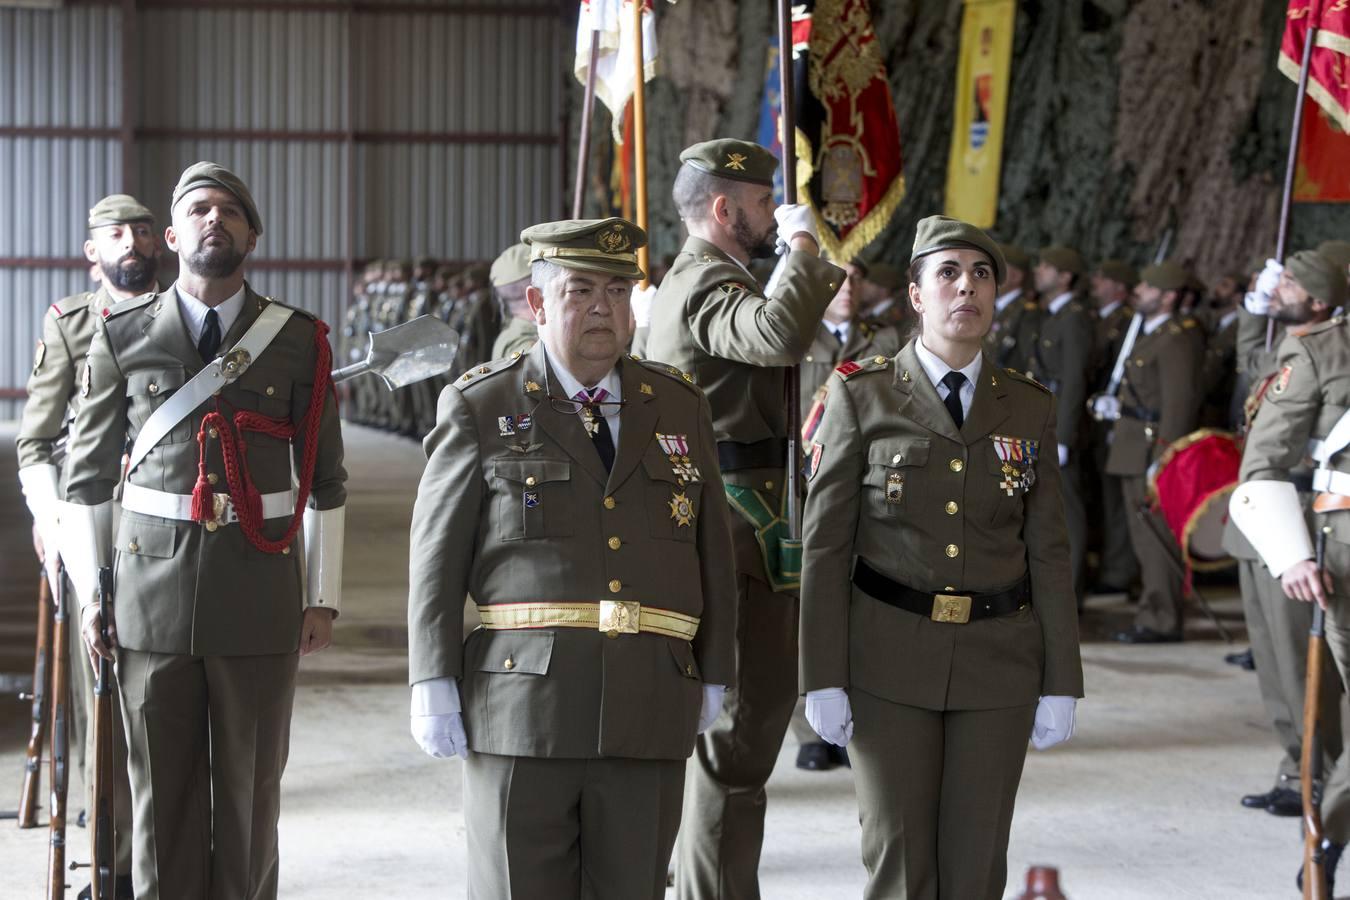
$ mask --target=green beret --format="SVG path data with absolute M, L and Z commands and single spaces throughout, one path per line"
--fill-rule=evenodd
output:
M 1169 260 L 1158 264 L 1147 266 L 1140 274 L 1140 280 L 1153 287 L 1163 291 L 1179 291 L 1186 287 L 1191 281 L 1191 275 L 1183 266 L 1175 262 Z
M 517 243 L 503 251 L 492 264 L 490 271 L 490 282 L 495 287 L 499 287 L 520 281 L 530 276 L 530 247 L 524 243 Z
M 105 197 L 99 201 L 89 210 L 88 225 L 89 229 L 110 225 L 137 222 L 154 222 L 154 217 L 150 210 L 133 197 L 126 194 L 114 194 Z
M 731 139 L 716 139 L 695 144 L 685 149 L 680 155 L 681 162 L 703 172 L 734 180 L 772 187 L 774 173 L 778 166 L 778 160 L 770 151 L 755 143 Z
M 566 268 L 638 280 L 644 278 L 644 273 L 637 263 L 637 250 L 647 244 L 646 231 L 618 216 L 600 220 L 567 220 L 534 225 L 521 232 L 521 240 L 530 247 L 530 261 L 544 260 Z
M 888 263 L 877 261 L 867 267 L 867 280 L 887 290 L 897 290 L 903 286 L 903 273 L 894 266 Z
M 1285 262 L 1285 269 L 1312 297 L 1331 307 L 1344 305 L 1347 293 L 1347 283 L 1345 270 L 1317 251 L 1305 250 L 1289 256 Z
M 1000 243 L 999 247 L 1004 256 L 1006 262 L 1010 267 L 1017 268 L 1024 271 L 1028 271 L 1031 267 L 1031 258 L 1023 249 L 1015 245 L 1011 244 Z
M 1342 269 L 1350 268 L 1350 241 L 1334 240 L 1328 240 L 1316 247 L 1316 251 Z
M 1080 253 L 1071 247 L 1057 245 L 1043 248 L 1037 254 L 1040 262 L 1047 264 L 1063 272 L 1069 272 L 1080 276 L 1086 273 L 1086 264 Z
M 1007 265 L 999 245 L 980 229 L 965 222 L 939 215 L 934 215 L 923 219 L 918 222 L 911 260 L 911 264 L 919 258 L 942 250 L 962 248 L 979 250 L 989 257 L 995 268 L 996 283 L 1000 284 L 1005 280 Z
M 1113 259 L 1103 260 L 1096 269 L 1102 276 L 1119 283 L 1129 288 L 1133 288 L 1139 279 L 1138 274 L 1134 268 L 1124 261 Z
M 263 233 L 262 222 L 252 197 L 246 185 L 232 172 L 216 163 L 204 161 L 194 164 L 184 171 L 172 194 L 171 209 L 177 206 L 185 195 L 198 188 L 209 187 L 224 190 L 234 195 L 243 207 L 248 223 L 257 236 Z

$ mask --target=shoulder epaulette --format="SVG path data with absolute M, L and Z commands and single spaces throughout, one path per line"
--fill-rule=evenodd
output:
M 81 292 L 64 298 L 52 304 L 49 311 L 53 317 L 59 319 L 77 312 L 88 309 L 92 292 Z
M 118 301 L 103 311 L 104 320 L 111 319 L 136 309 L 141 309 L 162 295 L 155 292 L 149 292 L 144 294 Z
M 843 380 L 847 380 L 859 374 L 871 372 L 881 372 L 889 369 L 891 359 L 882 355 L 876 355 L 859 361 L 849 360 L 836 367 L 835 371 Z
M 291 310 L 295 313 L 300 315 L 312 321 L 318 321 L 319 318 L 317 314 L 302 308 L 276 300 L 270 297 L 263 297 L 263 299 L 269 303 L 273 303 Z
M 468 370 L 456 378 L 453 384 L 462 390 L 477 382 L 486 381 L 491 376 L 508 370 L 518 363 L 522 357 L 522 354 L 514 354 L 509 357 L 484 363 Z
M 1032 386 L 1048 394 L 1054 393 L 1046 386 L 1027 373 L 1010 368 L 1003 369 L 1012 379 Z
M 1195 318 L 1188 318 L 1183 321 L 1182 326 L 1185 329 L 1192 329 L 1198 327 L 1199 323 Z
M 1339 315 L 1326 321 L 1307 326 L 1300 329 L 1290 329 L 1289 334 L 1290 336 L 1302 338 L 1322 333 L 1333 329 L 1342 326 L 1346 320 L 1345 316 Z
M 679 382 L 694 391 L 698 391 L 692 373 L 683 371 L 678 368 L 659 361 L 645 359 L 635 354 L 629 354 L 628 358 L 649 370 L 657 372 Z

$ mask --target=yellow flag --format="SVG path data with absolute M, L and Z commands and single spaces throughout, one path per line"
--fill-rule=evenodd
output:
M 945 214 L 983 228 L 993 227 L 996 219 L 1004 128 L 1015 14 L 1015 0 L 965 0 L 958 67 L 953 130 L 949 155 Z

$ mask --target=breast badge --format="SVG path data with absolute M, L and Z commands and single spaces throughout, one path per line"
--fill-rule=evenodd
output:
M 903 473 L 897 472 L 891 472 L 887 474 L 886 493 L 885 497 L 888 504 L 898 504 L 902 502 L 904 487 L 904 477 Z
M 506 437 L 530 430 L 532 426 L 532 417 L 528 414 L 518 414 L 520 415 L 498 417 L 499 431 L 499 436 Z
M 540 504 L 540 496 L 538 490 L 528 489 L 523 492 L 523 501 L 525 509 L 532 509 L 537 508 Z
M 90 394 L 92 385 L 92 367 L 87 361 L 83 370 L 81 384 L 81 389 L 80 393 L 81 397 L 86 397 Z
M 687 527 L 691 525 L 695 517 L 694 503 L 682 492 L 675 492 L 669 502 L 671 517 L 676 523 L 678 527 Z
M 656 433 L 656 437 L 671 464 L 673 474 L 683 483 L 692 483 L 701 481 L 701 474 L 690 458 L 687 435 L 681 434 L 668 434 Z
M 1039 441 L 999 435 L 991 435 L 995 450 L 1001 462 L 1001 479 L 998 487 L 1005 492 L 1007 496 L 1013 496 L 1016 491 L 1027 492 L 1035 482 L 1034 464 L 1038 455 Z

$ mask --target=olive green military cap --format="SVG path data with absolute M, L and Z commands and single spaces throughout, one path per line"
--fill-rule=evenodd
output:
M 1350 268 L 1350 241 L 1334 240 L 1327 240 L 1316 247 L 1316 251 L 1342 269 Z
M 1086 273 L 1086 264 L 1081 254 L 1076 250 L 1070 247 L 1059 245 L 1042 248 L 1037 255 L 1040 262 L 1048 264 L 1061 271 L 1082 275 Z
M 1137 271 L 1126 262 L 1114 259 L 1109 259 L 1101 262 L 1097 268 L 1097 272 L 1106 278 L 1131 288 L 1138 282 L 1139 278 Z
M 924 218 L 918 223 L 911 258 L 911 264 L 918 259 L 941 250 L 956 249 L 973 249 L 983 252 L 994 265 L 997 284 L 1004 282 L 1007 270 L 1007 264 L 999 245 L 982 230 L 972 225 L 946 216 L 936 215 Z
M 499 287 L 520 281 L 530 276 L 530 247 L 524 243 L 517 243 L 503 251 L 493 262 L 490 271 L 490 282 L 495 287 Z
M 637 250 L 647 244 L 646 231 L 619 216 L 600 220 L 566 220 L 535 225 L 522 231 L 520 238 L 530 249 L 529 261 L 543 260 L 566 268 L 634 279 L 643 279 L 644 273 L 637 263 Z
M 89 210 L 88 223 L 89 229 L 110 225 L 137 222 L 154 222 L 154 217 L 150 210 L 133 197 L 126 194 L 115 194 L 104 197 Z
M 1032 263 L 1030 255 L 1021 248 L 1012 244 L 1000 243 L 999 247 L 1008 266 L 1027 271 L 1031 268 Z
M 867 280 L 887 290 L 896 290 L 903 286 L 903 274 L 898 268 L 886 262 L 877 261 L 867 266 Z
M 1145 283 L 1164 292 L 1182 290 L 1191 282 L 1191 276 L 1184 266 L 1170 260 L 1146 267 L 1140 274 L 1140 280 Z
M 247 187 L 241 179 L 231 171 L 216 163 L 207 161 L 201 161 L 194 164 L 184 171 L 172 195 L 171 208 L 176 207 L 184 196 L 195 189 L 206 187 L 222 189 L 234 195 L 243 207 L 250 226 L 257 235 L 263 234 L 263 226 L 255 203 Z
M 685 149 L 680 155 L 681 162 L 703 172 L 734 180 L 768 186 L 772 186 L 774 173 L 778 165 L 778 160 L 769 150 L 755 143 L 731 139 L 716 139 L 695 144 Z
M 1285 270 L 1314 298 L 1329 306 L 1339 306 L 1345 303 L 1348 289 L 1345 270 L 1337 265 L 1318 251 L 1304 250 L 1289 256 L 1285 262 Z

